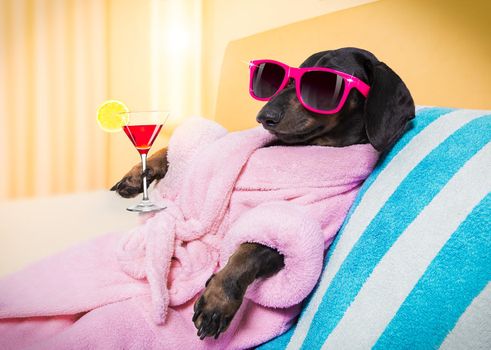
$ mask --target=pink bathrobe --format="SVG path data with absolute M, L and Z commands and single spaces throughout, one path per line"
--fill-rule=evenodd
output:
M 214 122 L 194 117 L 176 130 L 170 141 L 168 154 L 169 168 L 167 175 L 155 188 L 151 196 L 153 200 L 167 206 L 166 210 L 142 217 L 142 224 L 126 234 L 117 233 L 107 234 L 39 262 L 0 281 L 0 349 L 242 349 L 256 346 L 286 331 L 300 311 L 300 304 L 313 288 L 321 272 L 324 252 L 335 236 L 363 180 L 369 175 L 379 155 L 369 144 L 339 148 L 314 146 L 288 147 L 283 146 L 263 147 L 273 140 L 273 136 L 260 127 L 240 132 L 230 133 Z M 193 304 L 210 275 L 222 267 L 240 244 L 246 242 L 256 242 L 275 248 L 284 255 L 285 267 L 274 276 L 254 282 L 247 291 L 244 301 L 227 331 L 217 339 L 199 340 L 192 322 Z

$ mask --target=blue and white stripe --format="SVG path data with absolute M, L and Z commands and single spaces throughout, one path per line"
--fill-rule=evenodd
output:
M 296 327 L 284 335 L 264 345 L 262 349 L 370 349 L 409 348 L 414 349 L 455 348 L 472 338 L 472 347 L 484 344 L 491 348 L 489 341 L 491 329 L 487 328 L 475 339 L 476 327 L 470 327 L 487 312 L 487 325 L 491 308 L 485 289 L 491 280 L 491 195 L 491 111 L 455 110 L 440 108 L 424 108 L 419 110 L 411 128 L 380 163 L 364 185 L 343 227 L 327 257 L 327 264 L 316 290 L 311 297 Z M 481 307 L 470 308 L 475 303 Z
M 477 296 L 459 319 L 455 327 L 447 336 L 441 346 L 441 350 L 462 349 L 488 349 L 491 342 L 491 282 L 488 282 L 483 291 Z

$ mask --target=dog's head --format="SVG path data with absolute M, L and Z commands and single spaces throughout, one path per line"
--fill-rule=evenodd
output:
M 304 144 L 338 146 L 345 146 L 353 144 L 370 142 L 377 150 L 382 152 L 390 148 L 403 132 L 408 121 L 415 117 L 414 103 L 410 93 L 400 77 L 385 64 L 377 59 L 374 55 L 367 51 L 355 48 L 343 48 L 337 50 L 325 51 L 314 54 L 302 63 L 301 67 L 326 67 L 350 74 L 362 80 L 370 86 L 370 90 L 366 98 L 356 89 L 351 90 L 345 103 L 341 110 L 337 113 L 325 115 L 312 112 L 302 106 L 296 95 L 295 85 L 291 79 L 286 87 L 271 99 L 258 113 L 257 119 L 267 130 L 276 135 L 279 140 L 287 144 Z

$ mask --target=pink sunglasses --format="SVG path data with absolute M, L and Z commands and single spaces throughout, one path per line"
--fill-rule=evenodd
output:
M 252 97 L 258 100 L 264 101 L 268 101 L 284 89 L 290 78 L 294 78 L 297 97 L 302 105 L 307 109 L 313 112 L 321 114 L 332 114 L 338 112 L 343 106 L 352 88 L 357 89 L 363 96 L 367 97 L 370 87 L 365 83 L 359 79 L 349 74 L 328 68 L 318 67 L 296 68 L 274 60 L 254 60 L 249 63 L 250 71 L 250 83 L 249 90 Z

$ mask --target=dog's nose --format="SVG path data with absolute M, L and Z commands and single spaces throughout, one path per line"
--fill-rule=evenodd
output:
M 282 112 L 276 109 L 266 109 L 268 110 L 261 111 L 256 118 L 257 121 L 265 126 L 270 127 L 275 127 L 281 120 L 283 116 Z

